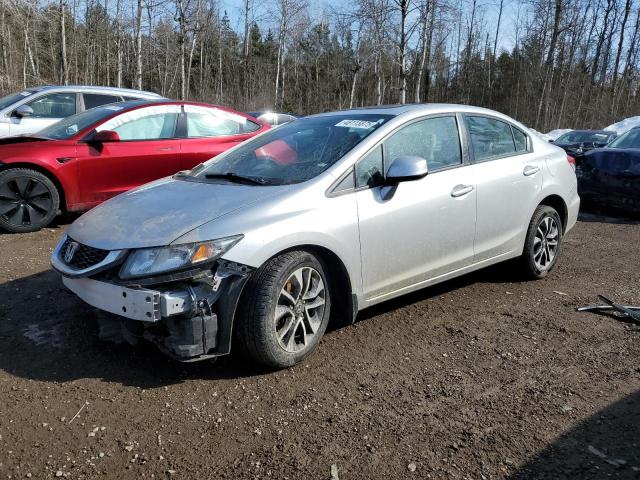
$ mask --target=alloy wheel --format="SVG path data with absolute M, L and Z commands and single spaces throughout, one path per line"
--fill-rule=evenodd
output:
M 538 225 L 533 244 L 533 257 L 535 265 L 540 271 L 544 271 L 550 268 L 554 261 L 558 251 L 560 236 L 560 231 L 556 220 L 551 216 L 544 216 Z
M 40 223 L 51 211 L 53 204 L 52 194 L 48 187 L 41 182 L 35 179 L 27 177 L 10 178 L 5 182 L 0 184 L 0 216 L 7 222 L 12 225 L 19 226 L 27 226 Z
M 292 273 L 282 287 L 275 310 L 274 320 L 277 339 L 280 346 L 287 352 L 296 353 L 301 351 L 311 344 L 321 325 L 324 314 L 326 299 L 326 294 L 324 282 L 319 272 L 311 267 L 300 267 Z

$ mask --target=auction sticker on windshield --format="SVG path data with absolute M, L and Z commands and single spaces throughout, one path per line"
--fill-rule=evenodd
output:
M 339 127 L 354 128 L 365 129 L 369 129 L 374 127 L 378 123 L 376 122 L 361 120 L 351 120 L 347 119 L 341 121 L 334 126 Z

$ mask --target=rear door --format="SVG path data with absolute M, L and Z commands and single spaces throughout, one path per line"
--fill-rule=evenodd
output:
M 65 92 L 63 93 L 51 93 L 42 95 L 26 103 L 29 106 L 33 109 L 33 114 L 28 117 L 19 117 L 15 113 L 10 116 L 9 135 L 33 134 L 62 119 L 68 117 L 77 113 L 77 94 L 74 92 Z
M 96 131 L 112 130 L 118 133 L 121 141 L 98 144 L 88 141 L 81 142 L 78 146 L 78 164 L 81 194 L 83 203 L 94 205 L 125 191 L 159 178 L 173 174 L 179 170 L 179 154 L 180 142 L 175 136 L 181 109 L 176 105 L 157 105 L 131 110 L 112 118 L 98 127 Z M 114 104 L 113 109 L 120 108 Z
M 255 132 L 262 127 L 258 124 L 251 121 L 246 117 L 215 108 L 193 105 L 184 105 L 185 117 L 185 129 L 181 143 L 180 170 L 189 170 L 198 164 L 214 157 L 253 136 Z
M 465 115 L 466 124 L 470 139 L 474 176 L 477 186 L 477 214 L 474 263 L 502 255 L 512 253 L 522 248 L 521 240 L 530 220 L 529 216 L 538 194 L 542 187 L 543 161 L 531 149 L 531 143 L 527 135 L 516 127 L 497 118 L 479 115 Z

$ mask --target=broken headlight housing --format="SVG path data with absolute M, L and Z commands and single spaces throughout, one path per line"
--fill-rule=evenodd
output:
M 127 279 L 144 277 L 177 271 L 196 266 L 219 258 L 242 239 L 243 235 L 234 236 L 203 242 L 142 249 L 131 252 L 119 273 L 120 278 Z

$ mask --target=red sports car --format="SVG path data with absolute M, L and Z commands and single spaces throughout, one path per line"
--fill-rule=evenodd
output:
M 50 223 L 60 211 L 84 211 L 118 194 L 150 181 L 188 169 L 269 128 L 242 113 L 212 105 L 185 102 L 161 101 L 129 101 L 101 106 L 67 118 L 33 135 L 0 139 L 0 228 L 13 232 L 37 231 Z

